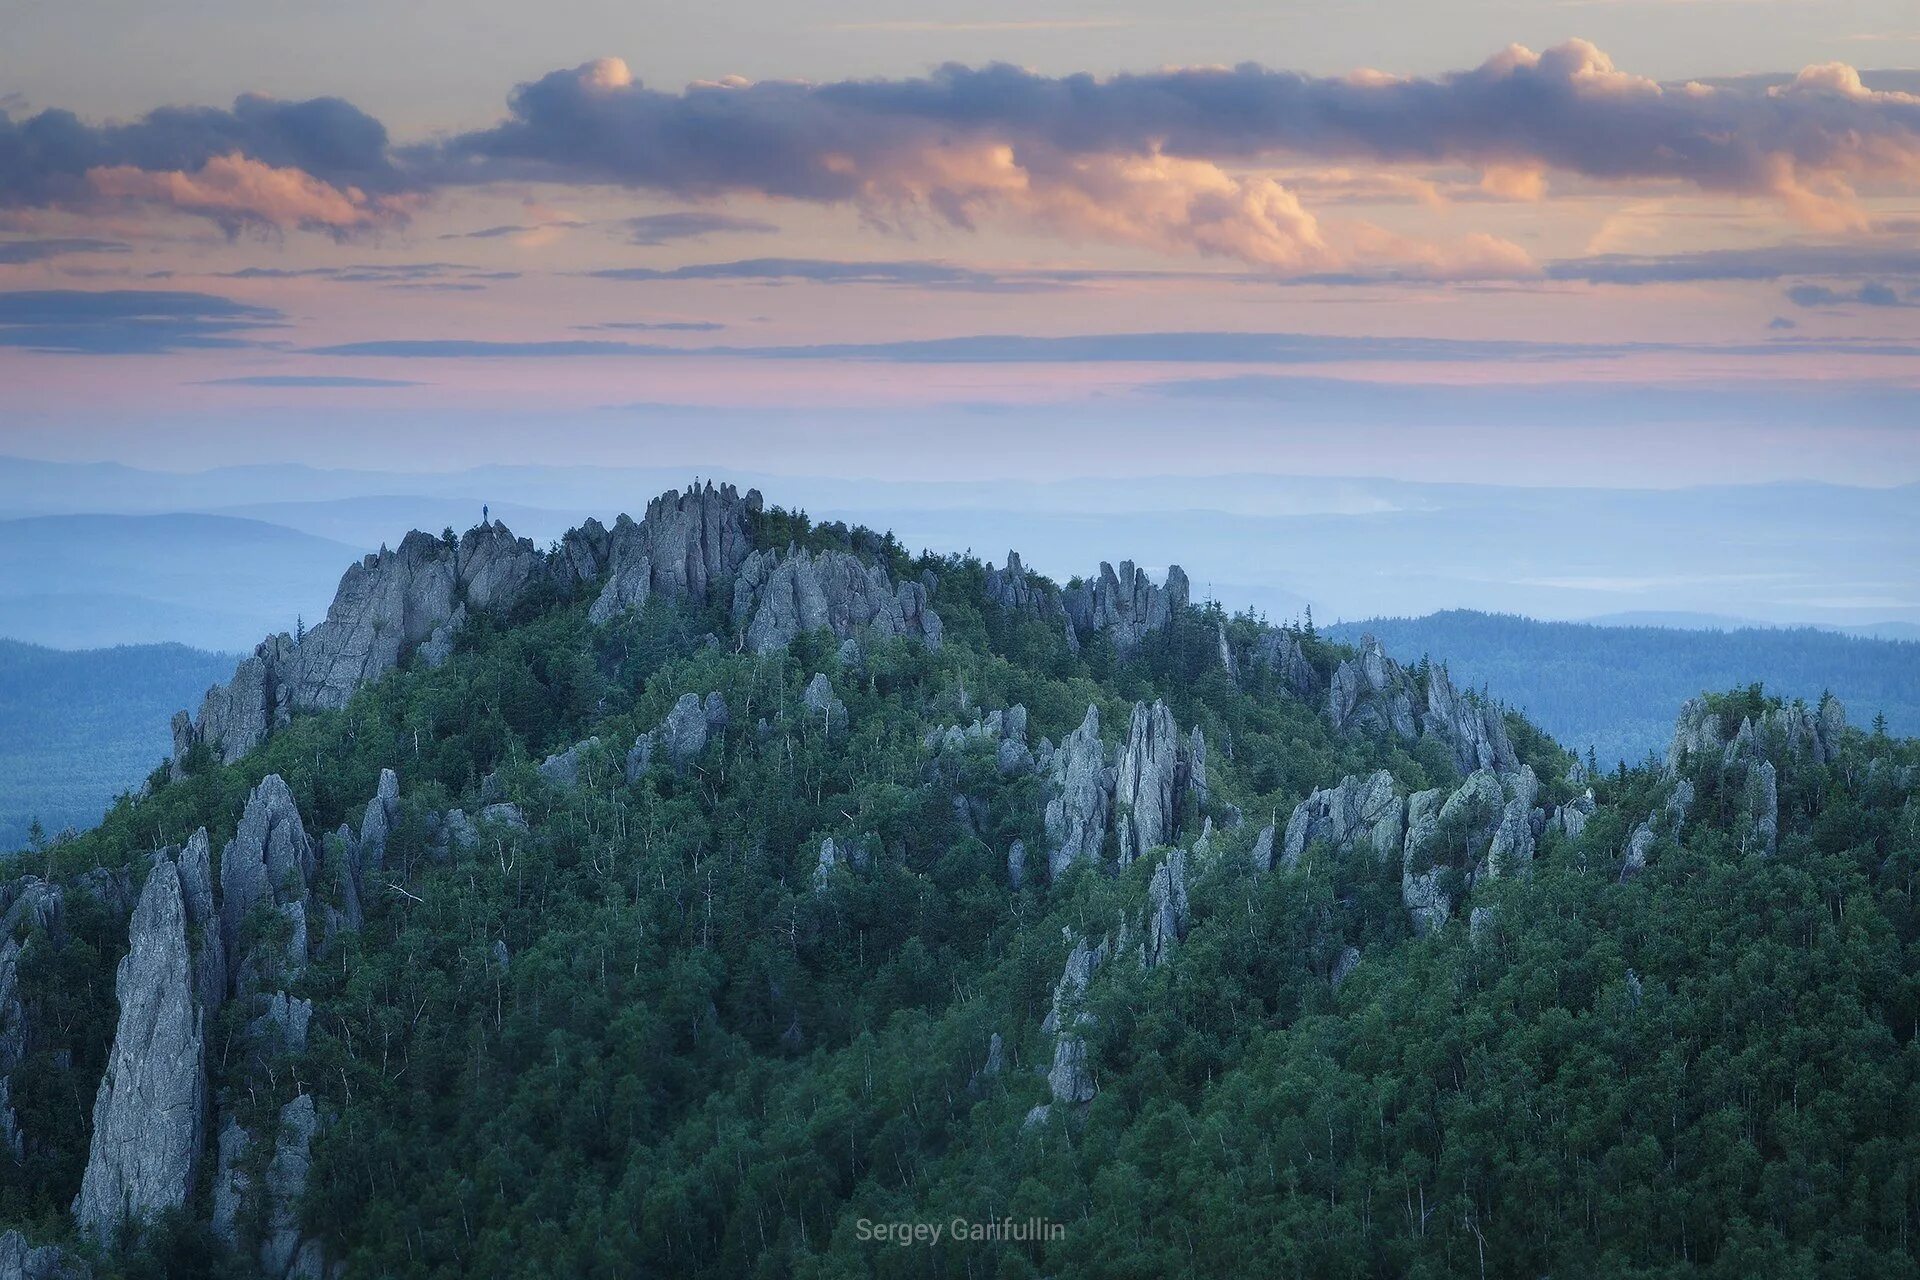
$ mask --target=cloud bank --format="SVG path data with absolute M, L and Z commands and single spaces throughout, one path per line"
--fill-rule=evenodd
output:
M 927 219 L 966 229 L 997 222 L 1061 238 L 1223 258 L 1282 273 L 1328 273 L 1385 261 L 1437 280 L 1528 273 L 1532 266 L 1521 248 L 1487 235 L 1430 242 L 1358 222 L 1326 222 L 1264 167 L 1301 162 L 1365 169 L 1452 166 L 1478 171 L 1482 194 L 1507 201 L 1551 198 L 1556 183 L 1653 184 L 1770 201 L 1807 227 L 1835 233 L 1867 230 L 1859 192 L 1920 186 L 1920 95 L 1867 87 L 1853 67 L 1829 62 L 1782 79 L 1668 86 L 1621 70 L 1596 46 L 1576 39 L 1539 53 L 1512 45 L 1470 70 L 1419 79 L 1368 71 L 1325 78 L 1249 65 L 1114 75 L 1047 76 L 1009 66 L 946 66 L 922 77 L 828 82 L 718 80 L 669 91 L 643 86 L 617 57 L 552 72 L 513 90 L 502 122 L 446 139 L 394 147 L 382 123 L 337 98 L 290 102 L 248 95 L 229 108 L 162 108 L 132 123 L 90 125 L 61 110 L 0 122 L 0 208 L 138 202 L 209 218 L 232 232 L 254 226 L 316 229 L 339 235 L 406 218 L 409 195 L 476 184 L 539 182 L 620 187 L 691 200 L 749 196 L 855 206 L 872 225 L 899 229 Z M 772 225 L 703 210 L 637 218 L 628 231 L 641 244 Z

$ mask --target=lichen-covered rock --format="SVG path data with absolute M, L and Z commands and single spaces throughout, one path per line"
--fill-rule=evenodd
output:
M 1490 877 L 1522 874 L 1532 862 L 1535 850 L 1535 841 L 1531 821 L 1531 806 L 1526 798 L 1517 797 L 1507 802 L 1489 845 L 1484 865 L 1485 874 Z
M 1650 822 L 1641 822 L 1631 834 L 1624 853 L 1619 878 L 1621 882 L 1626 882 L 1641 873 L 1648 864 L 1649 855 L 1656 841 L 1655 833 Z
M 81 1233 L 105 1242 L 127 1221 L 142 1222 L 184 1203 L 192 1188 L 205 1137 L 206 1078 L 203 1042 L 208 1011 L 198 996 L 190 936 L 214 928 L 212 918 L 194 919 L 176 862 L 158 858 L 131 917 L 129 950 L 115 978 L 121 1014 L 95 1103 L 89 1157 L 73 1212 Z
M 1164 586 L 1155 586 L 1145 571 L 1124 560 L 1116 572 L 1111 564 L 1102 561 L 1097 577 L 1064 593 L 1064 604 L 1073 626 L 1082 638 L 1098 632 L 1108 635 L 1116 651 L 1124 653 L 1137 646 L 1148 635 L 1167 626 L 1171 618 L 1188 606 L 1190 586 L 1186 575 L 1177 564 L 1169 566 Z
M 1364 779 L 1350 774 L 1332 788 L 1314 791 L 1290 816 L 1282 846 L 1281 865 L 1289 868 L 1297 866 L 1307 846 L 1320 840 L 1341 851 L 1368 846 L 1383 865 L 1402 851 L 1406 823 L 1405 808 L 1391 774 L 1383 769 Z
M 487 805 L 481 810 L 480 820 L 525 832 L 529 828 L 525 817 L 518 805 L 510 802 L 501 802 Z
M 893 582 L 882 568 L 866 564 L 851 553 L 835 550 L 815 553 L 795 548 L 783 554 L 767 551 L 754 552 L 743 564 L 735 581 L 733 615 L 746 649 L 761 654 L 787 645 L 800 635 L 826 627 L 838 638 L 907 636 L 920 639 L 932 649 L 939 646 L 943 624 L 929 605 L 927 588 L 919 582 Z
M 1361 654 L 1338 665 L 1328 689 L 1328 716 L 1335 728 L 1394 734 L 1404 738 L 1414 738 L 1416 729 L 1411 680 L 1403 669 L 1387 655 L 1377 639 L 1370 634 L 1363 637 Z
M 1113 783 L 1106 762 L 1097 706 L 1090 704 L 1082 723 L 1052 754 L 1050 796 L 1043 820 L 1049 844 L 1049 877 L 1056 881 L 1077 861 L 1098 861 L 1109 821 Z
M 1434 667 L 1428 682 L 1427 708 L 1423 731 L 1447 744 L 1462 775 L 1485 769 L 1499 773 L 1514 772 L 1521 766 L 1499 710 L 1472 693 L 1455 691 L 1445 666 Z
M 443 829 L 449 848 L 453 850 L 466 851 L 477 847 L 480 839 L 478 828 L 461 807 L 448 810 L 444 819 Z
M 1777 772 L 1771 761 L 1762 759 L 1751 763 L 1747 769 L 1741 792 L 1742 805 L 1747 823 L 1747 832 L 1742 843 L 1744 850 L 1770 855 L 1775 851 L 1778 837 L 1778 805 Z

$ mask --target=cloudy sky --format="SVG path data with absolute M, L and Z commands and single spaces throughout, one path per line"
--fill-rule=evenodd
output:
M 1920 17 L 1910 0 L 1244 0 L 1016 5 L 714 0 L 701 4 L 192 0 L 0 0 L 0 453 L 176 467 L 275 460 L 429 469 L 513 461 L 718 465 L 885 478 L 1263 472 L 1586 485 L 1818 479 L 1874 485 L 1920 481 L 1920 71 Z

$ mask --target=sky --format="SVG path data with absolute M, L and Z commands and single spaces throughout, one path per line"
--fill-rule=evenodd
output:
M 1910 0 L 1537 0 L 970 4 L 422 2 L 0 0 L 0 454 L 177 469 L 262 461 L 429 471 L 497 463 L 714 466 L 887 481 L 1263 473 L 1520 485 L 1657 487 L 1795 481 L 1881 486 L 1920 482 L 1920 18 Z

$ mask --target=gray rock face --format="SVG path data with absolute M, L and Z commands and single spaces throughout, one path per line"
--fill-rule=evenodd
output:
M 25 1056 L 27 1045 L 26 1013 L 18 989 L 18 967 L 22 948 L 12 937 L 0 937 L 0 1142 L 17 1161 L 25 1155 L 23 1139 L 11 1099 L 11 1077 Z
M 203 1040 L 208 1010 L 198 997 L 189 930 L 198 935 L 215 929 L 212 917 L 193 918 L 178 865 L 165 857 L 156 862 L 135 908 L 130 926 L 130 948 L 115 979 L 121 1015 L 96 1099 L 89 1159 L 73 1212 L 81 1233 L 105 1241 L 126 1221 L 140 1222 L 183 1203 L 191 1190 L 205 1137 L 206 1083 Z
M 1022 840 L 1014 839 L 1008 849 L 1007 862 L 1008 884 L 1011 889 L 1018 890 L 1023 886 L 1026 866 L 1026 846 Z
M 479 832 L 472 820 L 462 808 L 453 808 L 445 816 L 443 828 L 450 848 L 462 851 L 474 849 L 479 844 Z
M 258 1212 L 261 1230 L 255 1251 L 262 1275 L 273 1280 L 320 1280 L 328 1273 L 320 1241 L 302 1237 L 297 1210 L 310 1170 L 312 1141 L 319 1124 L 311 1095 L 301 1094 L 280 1108 L 273 1149 L 258 1189 L 245 1166 L 255 1137 L 229 1116 L 219 1136 L 219 1165 L 214 1179 L 212 1225 L 216 1235 L 236 1250 L 254 1243 L 243 1238 L 243 1227 L 251 1212 Z
M 757 489 L 741 496 L 733 486 L 707 484 L 684 492 L 671 491 L 650 502 L 640 523 L 622 515 L 609 532 L 592 519 L 563 538 L 559 563 L 562 574 L 582 583 L 607 573 L 608 581 L 589 612 L 589 620 L 599 626 L 625 611 L 638 608 L 655 593 L 671 599 L 706 600 L 715 586 L 734 576 L 751 551 L 749 525 L 764 505 Z
M 446 646 L 448 628 L 461 608 L 508 609 L 547 574 L 545 559 L 528 540 L 517 539 L 498 522 L 473 528 L 455 544 L 415 530 L 394 550 L 384 549 L 347 568 L 324 620 L 297 641 L 284 633 L 267 639 L 239 666 L 232 681 L 209 691 L 196 720 L 175 719 L 175 759 L 204 742 L 229 763 L 242 757 L 296 711 L 342 708 L 357 688 L 396 667 L 429 641 Z
M 1262 633 L 1254 647 L 1254 662 L 1269 669 L 1281 686 L 1301 700 L 1311 700 L 1320 696 L 1321 679 L 1305 655 L 1297 637 L 1285 630 L 1271 629 Z
M 1084 637 L 1097 632 L 1109 635 L 1116 650 L 1123 653 L 1137 646 L 1151 632 L 1164 629 L 1174 615 L 1188 607 L 1190 590 L 1188 578 L 1178 565 L 1169 566 L 1165 585 L 1155 587 L 1144 570 L 1124 560 L 1117 571 L 1105 561 L 1093 580 L 1064 592 L 1064 606 L 1075 630 Z
M 1596 802 L 1592 789 L 1588 788 L 1585 792 L 1557 809 L 1554 818 L 1554 825 L 1570 838 L 1577 839 L 1596 810 Z
M 1764 759 L 1752 763 L 1748 768 L 1741 795 L 1749 832 L 1743 842 L 1743 849 L 1769 855 L 1775 852 L 1778 835 L 1778 803 L 1777 774 L 1774 764 Z
M 1328 697 L 1328 717 L 1337 729 L 1354 729 L 1414 738 L 1416 730 L 1411 680 L 1400 665 L 1388 657 L 1375 636 L 1363 636 L 1361 656 L 1340 663 L 1330 683 Z
M 382 768 L 375 796 L 368 803 L 363 815 L 359 836 L 359 857 L 362 869 L 377 871 L 382 868 L 388 839 L 399 818 L 399 787 L 397 775 L 391 768 Z
M 1150 706 L 1137 702 L 1132 709 L 1127 735 L 1121 748 L 1114 784 L 1114 802 L 1119 824 L 1119 856 L 1122 866 L 1173 840 L 1177 822 L 1183 771 L 1181 741 L 1171 711 L 1158 699 Z
M 1462 693 L 1454 690 L 1445 666 L 1433 668 L 1429 681 L 1424 732 L 1436 737 L 1448 745 L 1462 774 L 1484 769 L 1505 773 L 1518 770 L 1519 761 L 1506 730 L 1503 717 L 1498 710 L 1470 692 Z
M 313 1009 L 312 1002 L 307 999 L 289 996 L 283 992 L 276 992 L 267 999 L 264 1012 L 249 1023 L 249 1033 L 257 1043 L 269 1049 L 296 1055 L 304 1052 Z
M 528 830 L 528 825 L 519 805 L 508 802 L 500 802 L 485 806 L 480 813 L 480 820 L 497 824 L 521 831 Z
M 1361 962 L 1362 954 L 1359 948 L 1350 945 L 1343 948 L 1330 975 L 1331 985 L 1336 992 Z
M 314 845 L 306 833 L 290 790 L 278 774 L 269 774 L 257 786 L 247 802 L 233 840 L 226 846 L 221 859 L 221 932 L 231 981 L 271 986 L 289 979 L 304 969 L 308 955 L 309 892 L 315 868 Z M 243 930 L 249 916 L 262 904 L 277 909 L 287 922 L 285 945 L 275 954 L 262 954 L 250 948 Z
M 829 734 L 836 727 L 845 728 L 847 721 L 847 709 L 843 701 L 836 696 L 829 678 L 823 673 L 815 673 L 803 693 L 802 701 L 811 719 L 816 719 Z
M 1290 868 L 1297 866 L 1307 846 L 1319 840 L 1343 851 L 1368 846 L 1383 865 L 1401 852 L 1406 825 L 1406 805 L 1397 792 L 1391 773 L 1382 770 L 1364 779 L 1350 774 L 1331 789 L 1317 790 L 1296 808 L 1289 819 L 1282 848 L 1281 865 Z
M 1068 614 L 1062 593 L 1051 581 L 1027 571 L 1018 553 L 1009 550 L 1005 569 L 988 567 L 985 577 L 985 594 L 1003 609 L 1028 614 L 1052 625 L 1062 633 L 1071 650 L 1078 652 L 1079 640 Z
M 89 1280 L 92 1274 L 88 1263 L 57 1245 L 33 1247 L 19 1231 L 10 1230 L 0 1235 L 0 1280 Z
M 816 895 L 826 892 L 830 886 L 833 872 L 842 860 L 834 839 L 830 836 L 823 839 L 818 854 L 812 882 L 813 890 Z
M 1263 827 L 1257 835 L 1249 854 L 1252 867 L 1257 872 L 1266 872 L 1273 869 L 1276 832 L 1275 824 L 1269 823 Z
M 1847 728 L 1845 707 L 1829 694 L 1815 710 L 1798 701 L 1768 711 L 1757 724 L 1744 720 L 1730 735 L 1719 714 L 1709 709 L 1705 696 L 1688 700 L 1678 715 L 1666 758 L 1667 773 L 1677 773 L 1684 762 L 1720 757 L 1723 767 L 1732 767 L 1742 760 L 1765 755 L 1779 767 L 1804 758 L 1823 765 L 1837 759 Z
M 1444 865 L 1437 861 L 1441 843 L 1439 816 L 1446 798 L 1443 791 L 1435 789 L 1416 793 L 1408 798 L 1407 832 L 1402 869 L 1402 903 L 1409 912 L 1416 936 L 1424 936 L 1444 925 L 1451 912 L 1452 900 L 1440 885 Z
M 1525 799 L 1516 798 L 1507 802 L 1498 826 L 1490 843 L 1485 866 L 1487 876 L 1522 874 L 1534 858 L 1535 844 L 1530 815 L 1530 805 Z
M 538 767 L 537 771 L 542 779 L 559 790 L 572 791 L 580 786 L 590 764 L 590 757 L 600 746 L 600 739 L 595 736 L 574 744 L 565 751 L 548 756 Z
M 687 693 L 680 696 L 658 729 L 658 743 L 675 768 L 684 768 L 704 750 L 709 737 L 709 725 L 703 700 L 699 694 Z
M 302 1280 L 320 1280 L 325 1271 L 319 1242 L 301 1237 L 297 1208 L 309 1175 L 311 1141 L 319 1125 L 311 1095 L 302 1094 L 282 1107 L 276 1144 L 263 1181 L 267 1200 L 267 1224 L 260 1243 L 259 1257 L 263 1272 L 270 1277 L 298 1277 Z
M 943 624 L 928 604 L 927 588 L 919 582 L 893 583 L 885 571 L 846 552 L 831 550 L 815 554 L 799 548 L 781 554 L 762 550 L 747 557 L 735 581 L 733 615 L 747 649 L 762 654 L 787 645 L 800 635 L 826 627 L 839 639 L 902 636 L 918 638 L 932 648 L 939 646 Z
M 627 784 L 637 783 L 646 773 L 651 766 L 654 744 L 654 734 L 650 732 L 638 735 L 625 756 L 623 771 Z
M 1149 884 L 1146 923 L 1146 962 L 1149 967 L 1156 966 L 1169 956 L 1179 941 L 1185 937 L 1190 921 L 1186 853 L 1174 848 L 1155 871 Z
M 1049 876 L 1055 881 L 1078 861 L 1098 861 L 1109 821 L 1113 785 L 1106 762 L 1097 707 L 1090 704 L 1083 722 L 1052 754 L 1049 798 L 1044 819 L 1049 846 Z
M 1628 845 L 1624 853 L 1619 879 L 1623 882 L 1630 880 L 1642 872 L 1648 864 L 1649 855 L 1657 838 L 1650 822 L 1643 822 L 1637 826 L 1631 834 Z
M 1072 1105 L 1091 1101 L 1098 1089 L 1087 1060 L 1087 1047 L 1082 1032 L 1092 1017 L 1080 1007 L 1094 972 L 1107 957 L 1108 948 L 1105 942 L 1096 948 L 1089 948 L 1083 940 L 1078 940 L 1070 953 L 1055 991 L 1051 1010 L 1043 1028 L 1055 1036 L 1054 1054 L 1048 1074 L 1049 1087 L 1054 1102 Z

